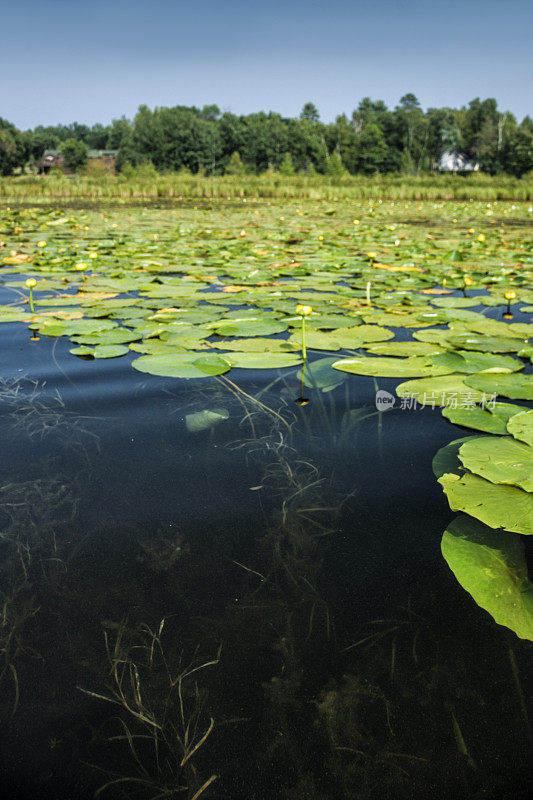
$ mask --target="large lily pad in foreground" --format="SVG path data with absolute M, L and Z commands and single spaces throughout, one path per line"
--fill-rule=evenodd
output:
M 476 603 L 493 617 L 496 622 L 513 630 L 520 638 L 533 640 L 533 584 L 528 580 L 523 541 L 514 534 L 494 531 L 482 523 L 467 516 L 459 516 L 449 524 L 442 537 L 441 548 L 444 557 L 461 586 L 471 594 Z

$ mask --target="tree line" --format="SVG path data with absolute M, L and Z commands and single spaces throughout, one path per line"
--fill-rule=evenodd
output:
M 481 170 L 492 175 L 504 173 L 520 177 L 533 169 L 533 121 L 528 115 L 519 123 L 512 113 L 499 111 L 496 100 L 476 98 L 463 108 L 430 108 L 424 112 L 414 94 L 405 94 L 394 109 L 389 109 L 383 101 L 364 98 L 350 116 L 341 113 L 332 123 L 322 123 L 314 103 L 306 102 L 298 118 L 286 118 L 275 112 L 261 112 L 238 116 L 212 105 L 201 108 L 181 106 L 151 109 L 142 104 L 133 120 L 122 118 L 113 120 L 111 124 L 38 126 L 31 130 L 20 131 L 12 124 L 0 118 L 0 174 L 5 175 L 32 167 L 42 156 L 45 149 L 61 149 L 67 162 L 74 168 L 85 168 L 87 161 L 87 148 L 118 150 L 117 169 L 124 171 L 141 164 L 151 163 L 159 171 L 187 170 L 208 175 L 264 172 L 270 169 L 288 175 L 301 171 L 333 175 L 402 172 L 413 174 L 437 169 L 442 153 L 453 152 L 478 165 Z

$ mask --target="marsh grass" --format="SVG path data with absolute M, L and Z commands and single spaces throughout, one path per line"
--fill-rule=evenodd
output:
M 226 175 L 209 177 L 182 172 L 174 173 L 151 173 L 139 169 L 130 177 L 119 175 L 69 177 L 62 175 L 0 178 L 0 197 L 7 202 L 37 202 L 80 199 L 129 203 L 152 201 L 174 201 L 249 198 L 330 201 L 376 199 L 428 201 L 440 200 L 533 201 L 533 179 L 530 174 L 519 179 L 509 176 L 493 177 L 479 174 L 467 176 L 430 174 L 410 176 L 403 174 L 392 174 L 368 176 L 348 175 L 336 178 L 318 175 L 283 176 L 277 173 L 252 174 L 241 176 Z

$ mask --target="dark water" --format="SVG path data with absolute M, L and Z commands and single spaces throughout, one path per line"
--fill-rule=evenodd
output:
M 374 380 L 352 376 L 334 393 L 307 392 L 310 404 L 297 406 L 298 378 L 232 370 L 230 378 L 182 381 L 139 375 L 126 358 L 88 362 L 69 356 L 67 340 L 31 342 L 23 325 L 1 325 L 2 381 L 0 386 L 2 611 L 1 646 L 2 762 L 4 797 L 89 798 L 105 784 L 101 797 L 257 800 L 264 798 L 528 798 L 531 787 L 531 646 L 494 622 L 457 583 L 440 553 L 441 534 L 453 515 L 430 469 L 437 449 L 463 433 L 432 409 L 376 411 Z M 226 418 L 206 430 L 188 431 L 186 416 L 207 409 L 225 409 Z M 379 379 L 379 388 L 391 391 L 399 381 Z

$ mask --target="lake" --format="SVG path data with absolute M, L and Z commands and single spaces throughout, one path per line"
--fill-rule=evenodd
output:
M 376 800 L 383 798 L 527 798 L 533 789 L 531 716 L 533 618 L 527 607 L 533 518 L 494 523 L 444 492 L 432 468 L 433 458 L 451 442 L 484 432 L 526 449 L 528 436 L 505 426 L 510 418 L 531 409 L 531 211 L 525 203 L 375 203 L 230 204 L 160 208 L 10 208 L 1 213 L 0 435 L 3 447 L 0 502 L 2 773 L 9 798 L 150 798 Z M 440 540 L 457 513 L 492 535 L 499 530 L 513 552 L 488 602 L 468 582 Z M 481 478 L 473 456 L 461 450 L 461 476 L 511 491 L 509 505 L 532 499 L 525 478 Z M 414 379 L 439 381 L 453 376 L 444 403 L 398 385 Z M 476 405 L 505 423 L 501 431 L 444 416 Z M 525 604 L 500 613 L 493 600 L 513 587 Z M 462 539 L 490 550 L 492 545 L 461 532 Z M 312 308 L 308 315 L 295 311 L 302 302 Z

